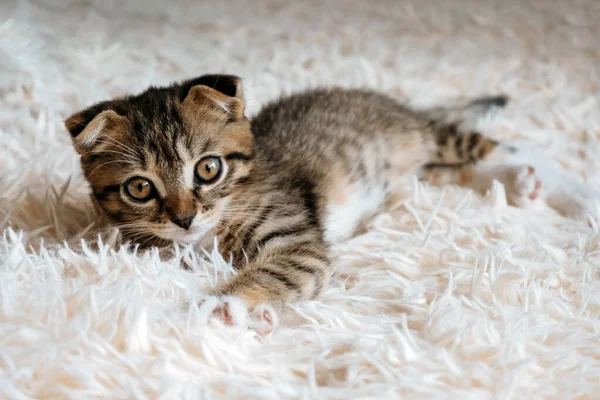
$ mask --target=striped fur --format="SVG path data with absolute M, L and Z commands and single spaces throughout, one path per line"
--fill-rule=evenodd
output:
M 94 202 L 109 219 L 134 241 L 144 245 L 163 244 L 171 240 L 194 241 L 210 235 L 218 235 L 221 253 L 232 258 L 239 272 L 232 280 L 215 289 L 215 294 L 240 296 L 250 308 L 261 303 L 281 304 L 319 297 L 333 275 L 327 255 L 329 245 L 350 235 L 360 220 L 376 210 L 400 175 L 443 166 L 462 167 L 486 157 L 498 144 L 476 132 L 464 131 L 458 120 L 449 116 L 476 109 L 485 112 L 500 101 L 484 100 L 459 109 L 438 109 L 425 112 L 412 110 L 387 97 L 369 91 L 336 89 L 311 91 L 281 99 L 267 106 L 250 122 L 243 116 L 244 100 L 239 79 L 232 76 L 209 75 L 162 88 L 151 88 L 140 94 L 97 104 L 70 117 L 65 123 L 81 156 L 84 173 L 90 183 Z M 194 174 L 198 161 L 208 156 L 219 158 L 222 169 L 217 181 L 209 184 L 199 183 Z M 141 203 L 128 197 L 122 186 L 132 177 L 142 177 L 152 185 L 155 197 Z M 179 223 L 190 215 L 194 218 L 189 228 Z

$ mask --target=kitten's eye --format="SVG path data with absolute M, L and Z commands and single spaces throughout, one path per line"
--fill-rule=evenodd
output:
M 221 160 L 217 157 L 205 157 L 197 163 L 195 170 L 196 177 L 200 183 L 209 183 L 215 181 L 220 175 L 222 169 L 222 165 Z
M 153 197 L 155 192 L 154 187 L 152 183 L 146 179 L 138 177 L 136 177 L 129 180 L 125 185 L 125 190 L 128 195 L 133 199 L 137 201 L 146 201 Z

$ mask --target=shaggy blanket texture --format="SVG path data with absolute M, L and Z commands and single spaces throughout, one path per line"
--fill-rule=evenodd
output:
M 201 398 L 318 399 L 467 398 L 471 399 L 600 398 L 600 236 L 597 220 L 588 225 L 561 217 L 552 210 L 527 211 L 507 206 L 502 185 L 496 185 L 485 198 L 463 188 L 427 186 L 410 178 L 383 210 L 363 226 L 354 238 L 335 247 L 331 255 L 338 275 L 321 300 L 300 303 L 282 313 L 277 331 L 264 338 L 243 327 L 226 327 L 217 321 L 209 322 L 195 303 L 207 289 L 234 273 L 226 259 L 191 248 L 174 248 L 163 254 L 119 247 L 109 231 L 95 247 L 90 244 L 100 229 L 90 206 L 87 187 L 62 122 L 67 115 L 95 101 L 208 72 L 228 72 L 244 76 L 249 115 L 280 94 L 324 84 L 374 88 L 422 106 L 453 99 L 505 92 L 514 99 L 507 110 L 484 129 L 493 137 L 525 140 L 595 187 L 600 180 L 600 44 L 600 2 L 593 0 L 467 0 L 223 1 L 211 0 L 169 3 L 156 1 L 4 1 L 0 5 L 0 376 L 0 399 L 197 399 Z M 183 259 L 191 269 L 180 268 Z

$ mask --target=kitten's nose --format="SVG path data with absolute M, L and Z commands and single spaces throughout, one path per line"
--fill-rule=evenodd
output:
M 186 216 L 182 218 L 173 217 L 171 220 L 172 220 L 172 222 L 186 230 L 191 226 L 192 222 L 195 217 L 195 215 L 191 215 L 193 216 Z

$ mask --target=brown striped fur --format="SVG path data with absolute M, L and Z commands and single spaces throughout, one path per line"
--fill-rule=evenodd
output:
M 244 115 L 244 101 L 239 78 L 232 76 L 208 75 L 166 87 L 151 88 L 143 93 L 96 104 L 70 117 L 65 124 L 81 157 L 83 170 L 92 188 L 92 197 L 100 210 L 131 239 L 143 245 L 166 243 L 170 240 L 191 241 L 215 235 L 219 238 L 220 252 L 231 257 L 239 271 L 235 278 L 216 289 L 216 294 L 240 296 L 250 308 L 264 302 L 279 304 L 317 297 L 327 285 L 332 273 L 327 255 L 328 244 L 347 236 L 359 221 L 349 221 L 343 228 L 331 228 L 337 206 L 342 208 L 358 196 L 388 192 L 398 177 L 424 168 L 431 171 L 441 166 L 466 167 L 485 157 L 498 143 L 475 132 L 465 131 L 459 123 L 472 110 L 484 112 L 504 102 L 501 98 L 485 99 L 457 109 L 413 110 L 388 97 L 368 91 L 336 89 L 310 91 L 281 99 L 267 106 L 250 122 Z M 218 157 L 225 169 L 216 183 L 200 184 L 193 175 L 196 163 L 207 155 Z M 134 202 L 124 191 L 124 186 L 133 176 L 140 176 L 154 184 L 154 196 L 147 202 Z M 359 219 L 376 210 L 369 206 L 357 213 Z M 178 221 L 193 218 L 191 226 L 186 228 Z

